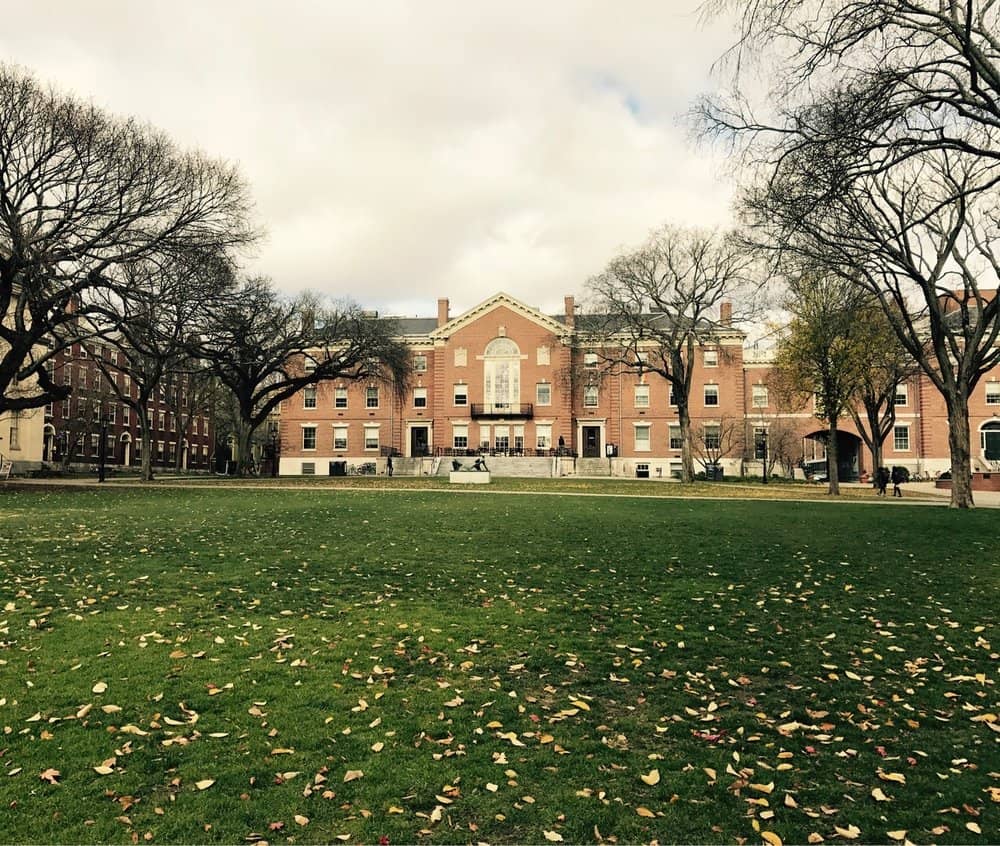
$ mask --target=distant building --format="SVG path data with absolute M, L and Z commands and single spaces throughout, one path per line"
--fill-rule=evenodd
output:
M 462 462 L 479 454 L 491 456 L 491 468 L 510 475 L 605 475 L 666 477 L 680 473 L 680 429 L 668 382 L 655 373 L 601 373 L 596 354 L 587 349 L 569 296 L 563 314 L 547 315 L 501 292 L 455 318 L 450 315 L 448 299 L 439 300 L 437 318 L 397 319 L 400 339 L 410 348 L 414 375 L 404 397 L 384 382 L 331 381 L 304 390 L 282 404 L 280 423 L 280 474 L 285 475 L 328 475 L 368 464 L 383 473 L 387 455 L 394 454 L 395 474 L 444 473 L 453 459 Z M 693 430 L 712 447 L 735 425 L 740 436 L 719 462 L 727 475 L 761 472 L 761 434 L 792 428 L 795 440 L 787 458 L 794 467 L 825 456 L 825 430 L 810 408 L 791 413 L 777 409 L 769 388 L 771 358 L 744 348 L 745 336 L 722 316 L 715 337 L 697 348 L 690 406 Z M 927 379 L 917 377 L 899 388 L 896 397 L 897 422 L 884 447 L 884 463 L 904 465 L 913 471 L 934 472 L 948 469 L 947 416 L 942 400 Z M 978 388 L 970 404 L 974 451 L 980 467 L 1000 466 L 1000 375 L 997 371 Z M 843 477 L 854 478 L 871 471 L 868 453 L 849 419 L 844 419 L 839 452 Z

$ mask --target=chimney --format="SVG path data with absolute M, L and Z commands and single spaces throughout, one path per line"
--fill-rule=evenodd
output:
M 732 303 L 729 301 L 722 301 L 720 304 L 720 324 L 725 327 L 732 327 Z
M 447 323 L 449 319 L 449 300 L 446 298 L 438 298 L 438 306 L 437 327 L 441 327 Z
M 571 328 L 574 327 L 575 321 L 575 301 L 574 296 L 570 295 L 564 297 L 565 322 L 566 326 Z

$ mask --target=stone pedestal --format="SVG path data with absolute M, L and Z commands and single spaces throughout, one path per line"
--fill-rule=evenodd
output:
M 451 471 L 449 474 L 449 482 L 455 484 L 489 484 L 491 480 L 491 474 L 487 471 Z

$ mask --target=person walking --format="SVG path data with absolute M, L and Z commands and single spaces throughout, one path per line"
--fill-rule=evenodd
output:
M 906 475 L 903 468 L 898 466 L 893 466 L 891 474 L 891 479 L 893 486 L 893 497 L 902 497 L 900 486 L 906 479 Z
M 386 473 L 388 477 L 392 477 L 394 468 L 393 467 L 393 460 L 391 455 L 387 457 Z
M 884 466 L 877 469 L 875 475 L 875 480 L 878 496 L 885 496 L 888 483 L 890 479 L 890 473 Z

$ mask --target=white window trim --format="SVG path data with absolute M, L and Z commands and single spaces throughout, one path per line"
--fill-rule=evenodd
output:
M 911 428 L 909 424 L 902 424 L 896 423 L 893 428 L 893 452 L 902 453 L 912 452 L 912 440 L 910 436 L 910 430 Z M 904 430 L 906 433 L 906 448 L 901 448 L 897 447 L 896 432 L 898 430 Z
M 650 423 L 633 422 L 634 431 L 633 438 L 634 450 L 637 452 L 650 452 L 652 449 L 652 427 Z M 638 438 L 638 430 L 646 429 L 646 440 L 644 445 L 640 445 Z

